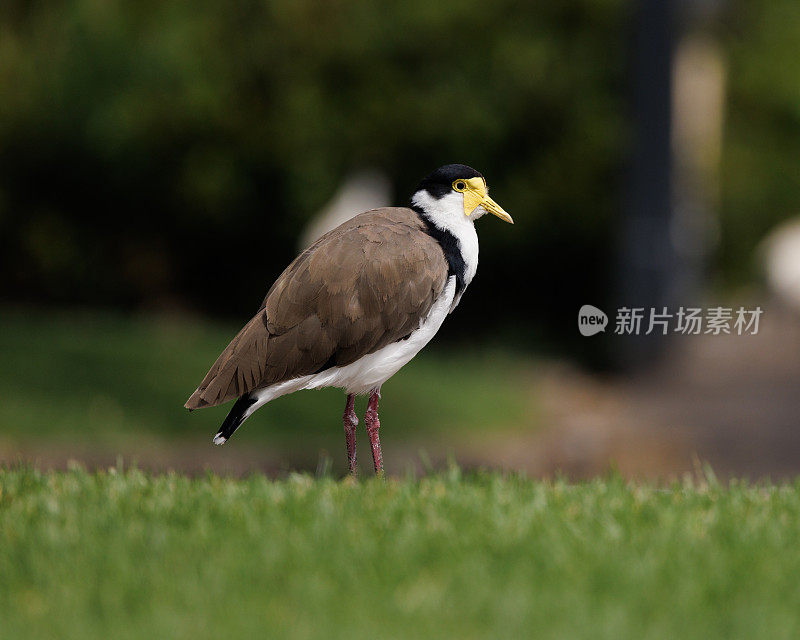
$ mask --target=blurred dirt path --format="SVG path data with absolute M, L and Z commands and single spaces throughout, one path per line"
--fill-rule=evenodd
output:
M 547 432 L 536 437 L 534 447 L 538 452 L 528 465 L 521 459 L 524 448 L 508 450 L 504 457 L 509 466 L 527 466 L 531 472 L 544 475 L 560 468 L 569 475 L 581 477 L 603 472 L 613 463 L 625 476 L 671 478 L 696 471 L 699 464 L 707 461 L 720 477 L 785 478 L 800 474 L 800 318 L 779 309 L 765 309 L 759 334 L 752 336 L 725 335 L 678 336 L 673 340 L 662 366 L 630 378 L 602 379 L 565 368 L 554 367 L 541 381 Z

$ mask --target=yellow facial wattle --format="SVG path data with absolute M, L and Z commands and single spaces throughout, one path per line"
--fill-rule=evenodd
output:
M 468 216 L 479 206 L 503 220 L 513 224 L 513 220 L 509 214 L 492 199 L 488 195 L 488 190 L 484 179 L 480 177 L 476 177 L 468 179 L 458 179 L 453 182 L 453 190 L 463 193 L 464 207 L 465 215 Z

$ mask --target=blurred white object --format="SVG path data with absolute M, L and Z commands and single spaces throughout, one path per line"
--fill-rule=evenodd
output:
M 800 312 L 800 218 L 795 218 L 778 226 L 768 235 L 763 244 L 763 252 L 767 281 L 769 286 L 780 299 L 796 311 Z
M 367 169 L 354 172 L 350 174 L 330 201 L 317 215 L 312 218 L 301 234 L 299 245 L 301 250 L 306 248 L 321 236 L 358 214 L 371 209 L 388 206 L 391 202 L 391 186 L 387 177 L 377 170 Z

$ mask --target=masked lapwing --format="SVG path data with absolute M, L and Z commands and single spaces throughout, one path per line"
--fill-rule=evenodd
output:
M 421 181 L 411 199 L 411 208 L 379 208 L 359 214 L 319 238 L 293 261 L 270 288 L 257 313 L 230 342 L 185 405 L 189 409 L 213 406 L 237 399 L 212 441 L 221 446 L 256 409 L 276 398 L 303 389 L 339 387 L 347 394 L 343 419 L 350 473 L 356 474 L 356 432 L 355 395 L 369 395 L 364 421 L 371 445 L 376 474 L 383 470 L 379 433 L 378 402 L 382 385 L 412 358 L 435 336 L 446 316 L 454 310 L 475 275 L 478 262 L 478 241 L 474 221 L 489 212 L 512 224 L 512 217 L 489 197 L 483 175 L 466 165 L 446 164 Z

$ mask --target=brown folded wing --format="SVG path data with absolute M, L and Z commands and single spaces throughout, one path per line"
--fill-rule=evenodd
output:
M 406 336 L 418 327 L 447 281 L 447 264 L 439 244 L 426 233 L 418 217 L 411 209 L 385 208 L 367 212 L 353 218 L 322 237 L 293 261 L 272 286 L 258 312 L 227 346 L 185 406 L 192 409 L 221 404 L 253 390 L 336 366 L 343 366 Z

